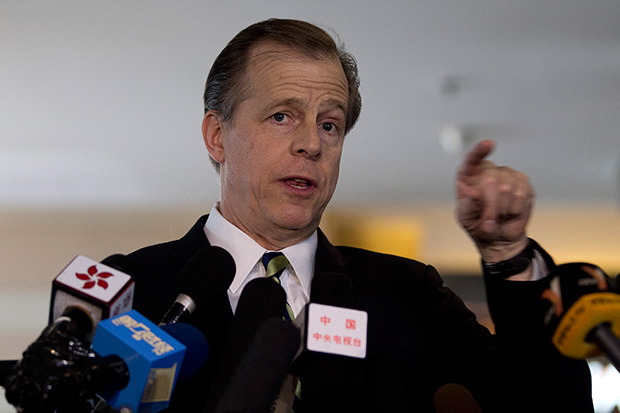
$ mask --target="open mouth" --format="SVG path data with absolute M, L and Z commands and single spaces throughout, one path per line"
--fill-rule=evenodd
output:
M 291 178 L 289 179 L 285 179 L 284 182 L 290 186 L 297 189 L 306 189 L 312 186 L 313 186 L 312 182 L 306 179 L 298 178 Z

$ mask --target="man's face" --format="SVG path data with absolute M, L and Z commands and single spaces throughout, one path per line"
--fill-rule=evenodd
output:
M 221 165 L 221 194 L 220 213 L 266 248 L 279 249 L 306 238 L 317 228 L 322 214 L 334 192 L 337 182 L 344 135 L 348 97 L 347 81 L 337 57 L 329 60 L 313 60 L 278 44 L 266 42 L 253 47 L 245 77 L 245 96 L 236 109 L 231 125 L 218 122 L 220 149 L 209 149 L 211 154 Z M 204 124 L 205 142 L 209 133 Z M 205 124 L 209 123 L 207 114 Z

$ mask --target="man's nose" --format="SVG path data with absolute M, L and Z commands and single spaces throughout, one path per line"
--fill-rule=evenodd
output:
M 321 156 L 322 150 L 321 141 L 318 128 L 316 124 L 310 124 L 299 129 L 294 139 L 292 150 L 294 155 L 300 155 L 308 157 L 310 159 L 317 159 Z

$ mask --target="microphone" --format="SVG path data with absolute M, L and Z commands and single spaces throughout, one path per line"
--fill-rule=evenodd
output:
M 250 281 L 243 289 L 238 304 L 226 341 L 225 349 L 220 359 L 215 377 L 218 379 L 213 382 L 208 398 L 205 412 L 213 411 L 216 405 L 220 401 L 231 378 L 236 371 L 242 358 L 247 352 L 259 326 L 263 322 L 272 317 L 282 317 L 286 309 L 286 294 L 281 286 L 272 280 L 265 278 L 258 278 Z
M 213 410 L 205 410 L 206 412 L 221 413 L 235 412 L 254 413 L 263 413 L 269 411 L 279 391 L 300 343 L 299 331 L 293 324 L 282 319 L 281 314 L 262 322 L 259 326 L 248 349 L 242 357 L 237 368 L 219 402 Z M 276 285 L 272 280 L 266 280 Z
M 215 246 L 208 246 L 193 256 L 180 273 L 177 282 L 176 289 L 179 293 L 175 302 L 162 318 L 159 325 L 175 323 L 188 317 L 196 308 L 195 298 L 199 297 L 201 302 L 210 302 L 219 292 L 227 290 L 233 280 L 236 269 L 234 259 L 225 249 Z M 207 269 L 212 273 L 207 273 Z
M 0 386 L 1 384 L 4 388 L 5 387 L 5 383 L 8 377 L 12 374 L 13 370 L 17 364 L 18 364 L 19 360 L 0 360 Z
M 137 268 L 134 262 L 124 254 L 117 253 L 109 256 L 103 259 L 101 263 L 124 273 L 128 275 L 133 276 L 137 270 Z
M 174 323 L 160 326 L 161 329 L 186 346 L 186 352 L 178 374 L 177 384 L 181 384 L 195 376 L 206 362 L 209 355 L 209 348 L 208 343 L 205 337 L 198 328 L 190 324 L 184 323 Z
M 228 252 L 218 247 L 210 246 L 201 250 L 192 257 L 181 271 L 177 279 L 176 290 L 179 296 L 161 319 L 159 327 L 168 332 L 174 332 L 178 325 L 185 329 L 184 319 L 197 327 L 204 344 L 196 347 L 204 347 L 203 351 L 193 355 L 189 354 L 183 359 L 187 361 L 182 364 L 177 385 L 175 387 L 175 397 L 181 401 L 189 388 L 180 386 L 190 379 L 197 380 L 204 380 L 205 364 L 213 364 L 213 361 L 202 360 L 197 357 L 204 353 L 204 358 L 209 349 L 206 338 L 201 331 L 204 327 L 205 320 L 213 317 L 208 310 L 211 302 L 219 300 L 221 294 L 227 301 L 226 292 L 234 277 L 235 269 L 234 261 Z M 107 412 L 110 408 L 103 399 L 97 405 L 95 411 Z M 214 355 L 219 351 L 214 348 Z M 192 314 L 195 308 L 200 309 Z M 192 373 L 185 373 L 186 369 Z M 189 389 L 193 388 L 190 384 Z
M 82 334 L 75 323 L 63 319 L 47 326 L 40 335 L 23 353 L 22 359 L 16 364 L 7 378 L 4 385 L 6 390 L 5 395 L 8 402 L 17 407 L 19 411 L 51 412 L 57 409 L 66 407 L 76 409 L 78 402 L 91 396 L 88 392 L 88 384 L 91 380 L 89 376 L 90 366 L 96 365 L 100 358 L 89 348 L 89 344 L 79 338 Z
M 587 263 L 570 263 L 557 266 L 555 273 L 550 280 L 549 287 L 542 294 L 541 298 L 547 302 L 547 307 L 543 321 L 551 333 L 553 343 L 560 353 L 568 357 L 579 359 L 583 359 L 599 355 L 603 352 L 613 365 L 620 371 L 620 304 L 620 295 L 612 291 L 609 278 L 602 269 L 595 265 Z
M 87 340 L 92 340 L 94 328 L 100 320 L 121 314 L 131 309 L 133 301 L 134 289 L 134 282 L 131 276 L 113 267 L 118 266 L 123 269 L 132 267 L 128 258 L 120 254 L 116 254 L 105 259 L 100 263 L 83 256 L 79 255 L 70 262 L 53 281 L 52 288 L 49 320 L 50 324 L 59 321 L 64 320 L 76 323 L 80 331 Z
M 356 297 L 352 280 L 344 274 L 335 272 L 317 273 L 313 278 L 311 289 L 311 301 L 296 319 L 304 322 L 302 345 L 299 356 L 295 360 L 291 369 L 291 374 L 299 376 L 302 384 L 302 395 L 303 405 L 311 411 L 332 412 L 345 410 L 345 405 L 347 398 L 348 387 L 351 380 L 347 373 L 351 363 L 355 363 L 355 359 L 343 356 L 349 354 L 340 350 L 354 349 L 352 340 L 345 344 L 346 337 L 350 337 L 355 330 L 346 330 L 346 326 L 340 326 L 339 330 L 331 330 L 330 335 L 314 331 L 313 325 L 318 324 L 310 318 L 313 308 L 328 308 L 337 311 L 354 311 L 356 315 L 363 313 L 356 310 L 347 310 L 354 306 Z M 316 348 L 317 342 L 325 342 L 327 336 L 332 344 L 331 348 Z M 331 316 L 323 323 L 319 323 L 319 327 L 325 327 L 329 324 L 335 324 L 335 317 Z M 360 324 L 355 328 L 363 328 Z M 349 319 L 354 320 L 358 315 Z M 321 338 L 317 340 L 320 334 Z
M 50 310 L 50 323 L 24 353 L 22 359 L 15 364 L 4 381 L 7 400 L 16 406 L 29 405 L 39 409 L 53 408 L 66 404 L 66 394 L 84 396 L 77 391 L 71 390 L 72 386 L 78 389 L 86 379 L 78 370 L 87 362 L 91 362 L 96 356 L 89 348 L 89 341 L 94 333 L 95 320 L 130 309 L 133 298 L 133 281 L 130 276 L 111 267 L 82 256 L 78 256 L 53 280 Z M 106 259 L 109 264 L 118 265 L 129 261 L 126 257 L 117 254 Z M 68 371 L 75 373 L 59 379 Z
M 207 342 L 197 328 L 180 323 L 166 327 L 167 331 L 158 327 L 136 311 L 132 311 L 100 322 L 91 349 L 76 337 L 76 325 L 66 322 L 54 323 L 47 327 L 38 339 L 27 348 L 22 359 L 6 381 L 6 400 L 22 411 L 51 412 L 61 408 L 76 411 L 80 401 L 94 398 L 96 393 L 115 408 L 130 412 L 155 412 L 165 409 L 168 405 L 175 383 L 189 378 L 201 368 L 207 357 Z
M 437 413 L 481 413 L 483 412 L 471 393 L 462 385 L 454 383 L 450 383 L 442 386 L 435 392 L 433 399 L 435 409 Z
M 184 383 L 196 375 L 206 362 L 209 354 L 209 347 L 206 339 L 197 327 L 184 323 L 174 323 L 165 325 L 159 327 L 164 331 L 183 344 L 186 348 L 186 352 L 179 370 L 178 375 L 176 386 Z M 91 413 L 100 412 L 112 413 L 114 409 L 104 400 L 99 401 Z M 122 370 L 128 371 L 128 367 L 125 363 Z M 108 394 L 112 394 L 112 389 L 106 389 Z
M 160 328 L 136 311 L 132 311 L 100 322 L 93 341 L 92 348 L 104 361 L 100 364 L 106 367 L 104 374 L 100 374 L 95 381 L 102 384 L 93 385 L 93 390 L 111 406 L 119 410 L 125 409 L 129 412 L 156 412 L 167 408 L 176 382 L 190 379 L 202 366 L 207 359 L 208 347 L 206 340 L 197 328 L 183 323 L 172 324 Z

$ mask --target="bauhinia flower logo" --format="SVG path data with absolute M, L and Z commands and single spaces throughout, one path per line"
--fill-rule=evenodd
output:
M 83 289 L 90 289 L 97 285 L 104 289 L 108 289 L 108 281 L 104 280 L 114 275 L 108 272 L 103 272 L 99 273 L 95 265 L 94 265 L 87 269 L 87 274 L 80 273 L 76 273 L 76 277 L 81 280 L 85 282 Z

